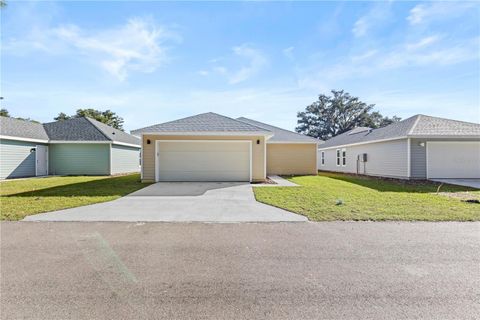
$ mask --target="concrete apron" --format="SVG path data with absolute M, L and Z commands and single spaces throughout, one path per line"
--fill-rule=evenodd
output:
M 75 208 L 34 215 L 25 217 L 24 221 L 134 221 L 145 222 L 152 221 L 175 222 L 282 222 L 295 221 L 307 221 L 306 217 L 277 208 L 257 202 L 252 191 L 252 186 L 248 183 L 206 182 L 164 182 L 154 184 L 117 200 Z

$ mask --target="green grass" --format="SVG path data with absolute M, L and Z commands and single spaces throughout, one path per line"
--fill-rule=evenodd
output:
M 0 183 L 0 220 L 18 220 L 23 219 L 27 215 L 81 206 L 113 200 L 145 187 L 146 183 L 141 183 L 139 174 L 132 174 L 123 176 L 109 177 L 75 176 L 57 177 L 37 178 L 5 181 Z
M 436 194 L 439 184 L 427 182 L 415 182 L 388 180 L 331 173 L 321 173 L 317 176 L 299 176 L 288 179 L 301 187 L 255 187 L 254 192 L 257 200 L 261 202 L 303 215 L 314 221 L 349 220 L 372 220 L 376 221 L 391 220 L 401 220 L 410 221 L 414 220 L 431 221 L 480 221 L 480 204 L 462 202 L 458 196 L 476 199 L 480 199 L 480 191 L 464 187 L 448 185 L 443 185 L 440 190 L 441 194 Z M 343 204 L 336 204 L 340 199 Z

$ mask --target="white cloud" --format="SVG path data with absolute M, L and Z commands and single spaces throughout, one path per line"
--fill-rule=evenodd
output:
M 374 49 L 373 50 L 369 50 L 364 53 L 360 54 L 361 55 L 356 55 L 352 56 L 352 61 L 360 61 L 371 58 L 377 54 L 378 50 Z
M 419 4 L 412 8 L 409 15 L 407 19 L 411 25 L 418 25 L 423 23 L 427 23 L 434 20 L 440 20 L 457 17 L 461 15 L 476 5 L 471 2 L 460 2 L 438 1 L 425 4 Z
M 367 24 L 367 19 L 366 17 L 362 17 L 356 21 L 352 30 L 353 34 L 357 37 L 360 37 L 365 35 L 366 34 L 369 27 L 368 22 Z
M 243 45 L 235 47 L 233 49 L 234 54 L 240 57 L 248 60 L 248 64 L 242 67 L 237 71 L 229 75 L 229 84 L 236 84 L 244 81 L 248 79 L 259 72 L 267 63 L 267 59 L 263 53 L 259 50 L 255 49 L 248 45 L 244 44 Z
M 415 50 L 427 47 L 437 42 L 440 38 L 440 36 L 438 35 L 435 35 L 431 36 L 425 37 L 414 43 L 410 43 L 406 45 L 407 49 L 411 50 Z
M 374 5 L 371 10 L 361 17 L 355 22 L 353 27 L 351 31 L 355 37 L 361 37 L 366 36 L 371 29 L 375 27 L 379 27 L 390 21 L 391 13 L 391 2 L 381 2 Z
M 89 58 L 90 62 L 98 66 L 121 81 L 125 80 L 132 71 L 147 73 L 152 72 L 169 61 L 167 42 L 180 42 L 180 37 L 164 27 L 155 24 L 152 19 L 136 18 L 131 18 L 123 25 L 115 28 L 94 31 L 84 30 L 75 25 L 65 25 L 57 27 L 44 28 L 40 33 L 35 27 L 27 38 L 22 40 L 10 39 L 3 49 L 12 54 L 20 54 L 34 50 L 39 50 L 49 54 L 66 54 L 73 56 L 78 53 Z
M 105 70 L 120 80 L 125 80 L 130 71 L 136 71 L 148 73 L 155 71 L 158 67 L 166 63 L 169 59 L 167 53 L 167 47 L 162 44 L 169 40 L 178 40 L 178 37 L 174 34 L 161 27 L 156 25 L 151 21 L 139 18 L 135 18 L 127 21 L 125 25 L 118 28 L 92 33 L 88 33 L 75 26 L 68 26 L 55 29 L 54 32 L 61 40 L 79 50 L 83 53 L 99 61 L 99 65 Z
M 232 48 L 233 56 L 228 58 L 227 57 L 211 59 L 209 62 L 214 64 L 222 62 L 224 65 L 216 65 L 212 67 L 212 71 L 225 77 L 226 77 L 229 84 L 237 84 L 245 81 L 257 74 L 264 67 L 268 64 L 268 60 L 263 52 L 247 44 L 243 44 Z M 240 65 L 238 68 L 225 66 L 228 62 L 233 65 Z M 246 61 L 246 64 L 242 65 L 243 61 Z
M 294 47 L 292 46 L 284 49 L 283 48 L 283 53 L 288 59 L 293 60 L 294 60 L 294 53 L 293 55 Z

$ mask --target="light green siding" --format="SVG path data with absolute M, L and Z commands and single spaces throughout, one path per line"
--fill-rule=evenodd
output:
M 112 145 L 111 156 L 112 154 L 112 174 L 126 173 L 135 172 L 139 172 L 140 170 L 139 162 L 140 152 L 140 148 L 136 148 L 124 146 L 116 145 Z
M 31 148 L 35 148 L 38 143 L 19 141 L 2 139 L 0 142 L 0 179 L 13 178 L 28 177 L 35 176 L 35 164 L 36 160 L 35 156 L 35 152 L 31 152 Z
M 49 167 L 50 174 L 59 175 L 110 175 L 110 144 L 91 144 L 73 143 L 71 144 L 50 144 L 50 148 L 49 152 L 50 156 Z

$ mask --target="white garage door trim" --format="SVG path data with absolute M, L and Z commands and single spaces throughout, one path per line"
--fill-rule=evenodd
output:
M 155 181 L 158 182 L 160 181 L 159 172 L 159 144 L 162 142 L 166 142 L 187 143 L 198 142 L 231 143 L 248 143 L 249 147 L 249 181 L 252 181 L 252 140 L 156 140 L 155 143 Z
M 480 141 L 427 141 L 426 144 L 426 173 L 427 179 L 444 178 L 465 178 L 463 177 L 449 177 L 448 174 L 444 177 L 439 177 L 433 176 L 432 178 L 431 168 L 429 167 L 429 163 L 431 159 L 431 157 L 429 160 L 431 148 L 432 145 L 447 144 L 445 145 L 452 144 L 457 144 L 455 145 L 462 144 L 480 144 Z M 467 178 L 479 178 L 478 173 L 477 176 L 469 177 Z

